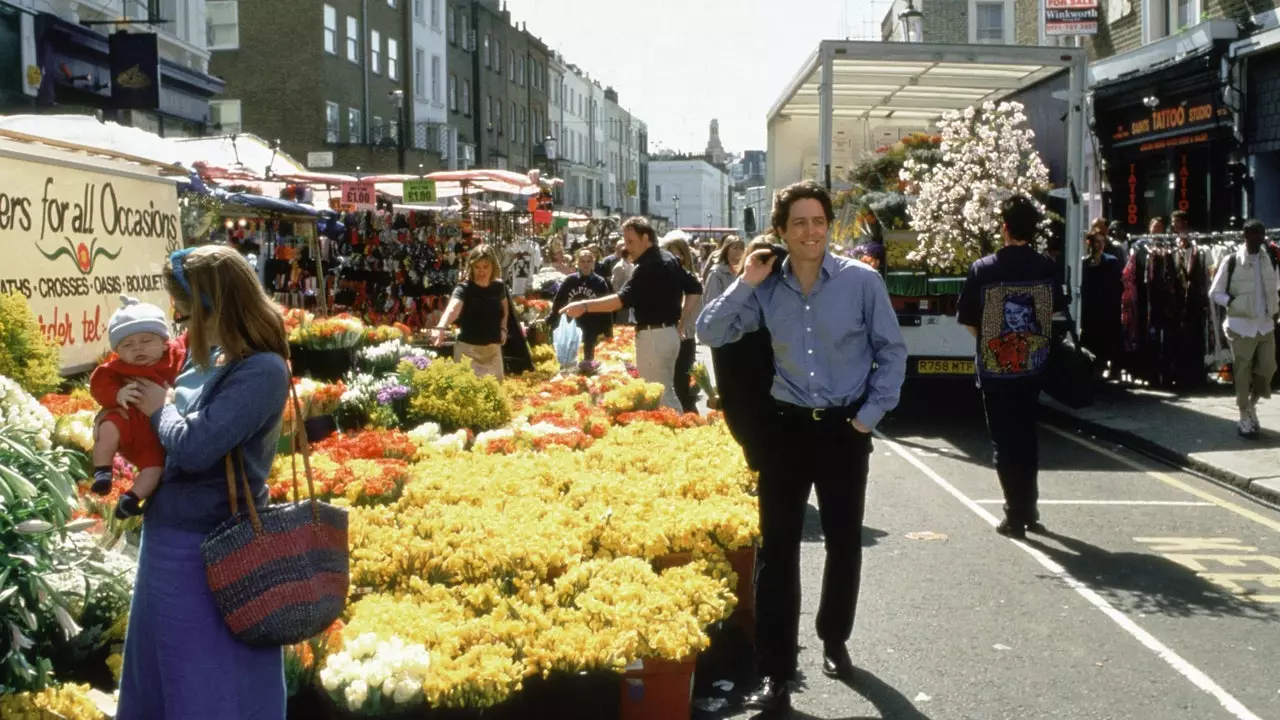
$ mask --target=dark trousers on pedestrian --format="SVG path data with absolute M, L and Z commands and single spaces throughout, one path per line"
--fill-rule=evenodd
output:
M 797 662 L 801 590 L 800 550 L 811 489 L 816 489 L 826 556 L 821 596 L 816 620 L 817 634 L 824 643 L 844 643 L 851 636 L 859 590 L 862 559 L 861 536 L 872 436 L 859 433 L 845 420 L 811 421 L 774 417 L 768 442 L 770 446 L 759 479 L 759 508 L 762 539 L 757 558 L 756 583 L 756 648 L 758 673 L 782 680 L 794 680 Z
M 594 359 L 594 352 L 600 336 L 599 332 L 592 330 L 584 330 L 582 336 L 583 359 L 589 361 Z
M 1038 431 L 1037 424 L 1041 383 L 1038 378 L 1024 378 L 1004 380 L 983 378 L 981 387 L 986 418 L 993 446 L 993 459 L 1004 496 L 1006 517 L 1013 523 L 1028 524 L 1038 521 Z
M 694 391 L 691 385 L 691 372 L 696 356 L 696 339 L 685 339 L 681 341 L 676 363 L 673 382 L 675 393 L 685 413 L 697 413 L 697 405 Z

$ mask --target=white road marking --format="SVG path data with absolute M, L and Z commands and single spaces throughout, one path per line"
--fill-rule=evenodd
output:
M 1214 503 L 1203 501 L 1167 501 L 1145 500 L 1052 500 L 1038 499 L 1037 505 L 1082 505 L 1105 506 L 1167 506 L 1190 507 L 1213 507 Z M 983 499 L 973 501 L 980 505 L 1003 505 L 1003 499 Z
M 1122 629 L 1155 654 L 1199 689 L 1213 696 L 1226 711 L 1239 720 L 1263 720 L 1212 679 L 1117 609 L 1093 590 L 1075 578 L 1060 565 L 1036 548 L 1024 542 L 1011 540 L 1016 545 L 1024 550 L 1048 571 L 1108 617 Z M 975 514 L 993 527 L 999 523 L 997 517 L 965 495 L 921 460 L 876 430 L 876 436 L 887 444 L 895 453 L 917 469 Z

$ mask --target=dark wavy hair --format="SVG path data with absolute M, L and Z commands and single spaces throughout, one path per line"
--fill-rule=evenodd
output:
M 782 189 L 775 194 L 771 219 L 771 224 L 774 231 L 780 235 L 785 231 L 789 220 L 791 207 L 795 202 L 805 199 L 815 199 L 822 205 L 827 222 L 834 222 L 834 210 L 831 196 L 825 187 L 812 180 L 807 180 L 795 183 Z

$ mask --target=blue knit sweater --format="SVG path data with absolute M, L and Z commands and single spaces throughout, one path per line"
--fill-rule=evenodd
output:
M 242 446 L 247 474 L 258 508 L 267 504 L 268 494 L 265 481 L 275 456 L 283 411 L 291 378 L 284 359 L 272 353 L 258 353 L 221 369 L 210 378 L 184 416 L 170 403 L 151 416 L 151 424 L 167 454 L 162 482 L 153 496 L 144 523 L 207 534 L 231 516 L 227 489 L 224 456 Z

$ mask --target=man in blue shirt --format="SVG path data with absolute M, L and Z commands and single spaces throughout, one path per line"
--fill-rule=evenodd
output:
M 811 488 L 816 488 L 827 556 L 816 629 L 824 644 L 823 672 L 831 677 L 850 679 L 854 667 L 845 644 L 852 632 L 860 579 L 862 525 L 873 430 L 884 414 L 896 406 L 904 377 L 907 352 L 882 276 L 867 265 L 828 253 L 828 230 L 834 214 L 828 190 L 810 180 L 784 188 L 775 198 L 772 216 L 773 231 L 785 241 L 789 256 L 778 264 L 771 249 L 758 249 L 748 257 L 743 275 L 703 309 L 698 321 L 698 337 L 712 348 L 723 346 L 763 327 L 770 331 L 775 366 L 768 448 L 760 464 L 759 505 L 762 540 L 757 573 L 757 663 L 763 684 L 747 698 L 747 708 L 770 711 L 790 707 L 788 684 L 796 674 L 801 591 L 799 557 L 804 517 Z
M 1052 338 L 1052 318 L 1055 311 L 1065 307 L 1066 297 L 1056 279 L 1055 263 L 1031 246 L 1042 219 L 1039 211 L 1028 198 L 1016 194 L 1002 202 L 1004 248 L 973 263 L 959 299 L 958 321 L 977 338 L 976 366 L 999 479 L 1005 499 L 1005 518 L 996 529 L 1000 534 L 1023 539 L 1028 529 L 1041 533 L 1038 510 L 1038 453 L 1037 420 L 1042 375 L 1047 367 Z

